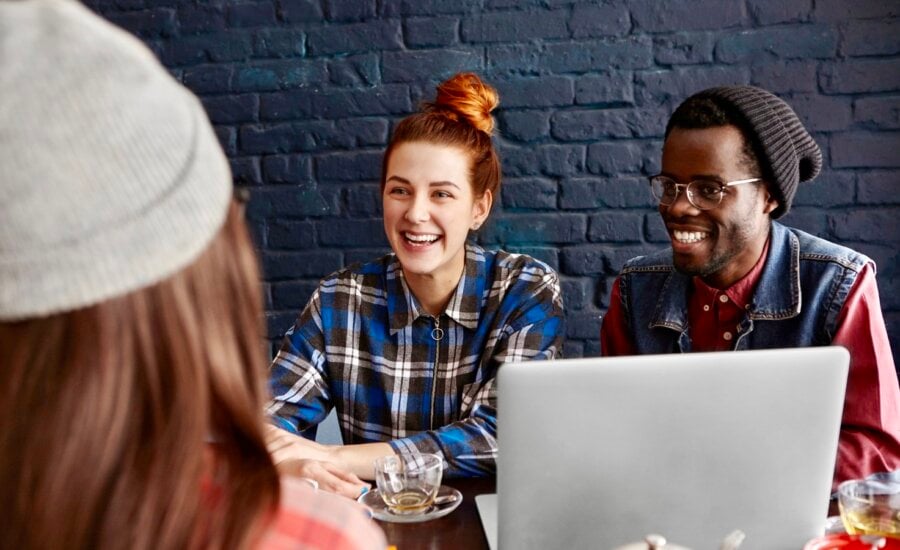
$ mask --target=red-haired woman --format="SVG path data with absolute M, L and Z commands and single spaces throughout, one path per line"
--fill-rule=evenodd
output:
M 558 276 L 550 267 L 526 255 L 486 250 L 468 241 L 468 235 L 485 223 L 500 185 L 500 163 L 492 141 L 493 121 L 490 113 L 498 104 L 498 93 L 473 73 L 458 74 L 438 86 L 436 100 L 398 123 L 384 157 L 381 182 L 385 233 L 394 253 L 368 263 L 348 267 L 325 277 L 288 334 L 270 369 L 270 387 L 274 398 L 268 410 L 279 429 L 271 429 L 270 447 L 283 468 L 317 479 L 321 487 L 351 496 L 361 493 L 364 479 L 372 479 L 374 458 L 402 451 L 435 452 L 443 457 L 447 476 L 477 476 L 493 474 L 497 450 L 495 377 L 500 363 L 553 358 L 560 354 L 563 337 L 563 315 Z M 295 436 L 322 421 L 335 406 L 345 446 L 322 446 Z
M 260 343 L 262 311 L 256 259 L 237 203 L 233 203 L 229 167 L 198 99 L 179 86 L 140 42 L 70 0 L 0 1 L 0 98 L 0 168 L 0 449 L 0 549 L 74 549 L 297 548 L 384 549 L 384 536 L 358 505 L 336 496 L 319 493 L 301 482 L 280 479 L 264 442 L 265 361 Z

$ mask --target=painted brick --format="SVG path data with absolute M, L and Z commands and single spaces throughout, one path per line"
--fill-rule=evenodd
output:
M 482 233 L 485 242 L 505 244 L 510 243 L 520 243 L 564 244 L 584 242 L 587 225 L 585 216 L 574 216 L 562 217 L 555 213 L 549 214 L 528 213 L 524 214 L 501 215 L 494 216 L 491 223 Z
M 237 133 L 235 127 L 217 126 L 214 129 L 220 144 L 227 155 L 231 156 L 237 153 Z
M 297 312 L 266 312 L 265 318 L 268 335 L 276 337 L 274 339 L 280 340 L 283 336 L 296 320 L 297 316 Z M 280 347 L 278 342 L 272 342 L 272 348 L 274 351 L 270 352 L 271 356 Z
M 253 122 L 257 120 L 258 116 L 259 100 L 258 96 L 251 94 L 243 94 L 239 95 L 233 95 L 209 97 L 203 99 L 203 104 L 208 114 L 211 121 L 215 124 L 223 124 L 249 122 Z
M 524 142 L 529 142 L 547 138 L 550 132 L 549 111 L 511 111 L 501 110 L 498 119 L 501 134 L 504 138 Z
M 388 122 L 384 119 L 380 118 L 372 119 L 357 119 L 340 120 L 335 122 L 335 137 L 340 137 L 347 147 L 362 147 L 376 145 L 386 145 L 388 136 Z
M 643 157 L 643 162 L 642 173 L 646 175 L 651 175 L 661 173 L 661 153 L 663 145 L 662 139 L 656 140 L 645 141 L 642 143 Z
M 178 5 L 176 15 L 181 35 L 188 35 L 198 33 L 204 33 L 216 31 L 223 31 L 226 26 L 225 5 L 209 4 L 204 3 L 202 4 L 196 4 Z
M 228 25 L 232 27 L 251 27 L 270 26 L 276 24 L 277 18 L 274 4 L 270 1 L 262 2 L 247 2 L 228 5 L 227 18 Z
M 276 188 L 262 188 L 252 193 L 251 198 L 247 206 L 247 217 L 252 220 L 259 220 L 272 217 L 301 218 L 312 216 L 338 215 L 340 212 L 336 197 L 314 185 L 303 185 L 301 186 L 280 186 Z
M 616 38 L 594 41 L 548 43 L 543 54 L 538 59 L 538 68 L 555 73 L 580 73 L 613 69 L 635 69 L 651 67 L 653 60 L 653 43 L 649 36 L 630 36 L 622 39 Z
M 835 62 L 822 66 L 819 73 L 819 83 L 823 92 L 836 94 L 855 93 L 890 92 L 900 89 L 900 59 L 856 59 L 840 62 Z
M 583 352 L 583 357 L 596 357 L 601 355 L 600 348 L 600 342 L 598 337 L 593 337 L 593 338 L 583 341 L 584 345 Z M 601 316 L 604 312 L 601 312 Z
M 593 74 L 581 76 L 575 81 L 575 103 L 581 105 L 591 104 L 610 105 L 632 104 L 634 100 L 633 85 L 633 73 L 626 71 L 612 71 L 598 74 Z
M 649 137 L 662 136 L 669 113 L 664 109 L 647 109 L 638 110 L 630 109 L 601 109 L 558 112 L 551 119 L 551 135 L 560 141 L 580 141 L 610 138 Z
M 561 145 L 552 144 L 527 147 L 502 147 L 499 153 L 503 163 L 504 174 L 509 177 L 538 175 L 557 176 L 567 176 L 583 172 L 584 168 L 586 147 L 578 145 Z
M 751 68 L 751 84 L 764 88 L 777 95 L 799 92 L 804 93 L 818 91 L 817 80 L 817 62 L 805 60 L 778 60 L 773 62 L 754 64 Z
M 900 239 L 900 220 L 897 216 L 896 210 L 885 208 L 858 208 L 853 210 L 830 215 L 830 229 L 837 239 L 848 241 L 855 240 L 862 240 L 874 243 L 897 243 Z
M 363 246 L 389 246 L 383 228 L 383 221 L 379 219 L 368 219 L 364 220 L 354 219 L 337 219 L 319 221 L 319 240 L 322 245 L 327 246 L 347 247 L 352 246 L 356 247 Z
M 360 21 L 372 18 L 376 15 L 376 2 L 362 2 L 358 0 L 325 0 L 325 13 L 328 20 L 344 22 L 351 21 Z
M 857 99 L 854 103 L 853 110 L 853 119 L 857 124 L 867 128 L 878 129 L 900 129 L 900 96 L 888 96 L 864 98 Z
M 880 0 L 857 0 L 851 3 L 844 0 L 816 0 L 814 14 L 816 20 L 832 22 L 842 22 L 852 19 L 868 19 L 900 16 L 900 7 L 895 2 Z
M 859 132 L 849 132 L 833 135 L 831 139 L 831 164 L 835 167 L 900 167 L 900 132 L 881 132 L 877 133 Z
M 722 2 L 715 0 L 687 0 L 679 2 L 669 2 L 662 5 L 654 0 L 631 0 L 628 4 L 636 31 L 656 32 L 702 30 L 709 29 L 725 29 L 731 27 L 741 26 L 746 20 L 742 2 Z
M 710 63 L 713 59 L 714 35 L 708 32 L 681 32 L 656 38 L 654 42 L 655 60 L 658 65 L 679 65 L 705 63 Z
M 382 197 L 380 184 L 367 184 L 353 183 L 346 189 L 346 208 L 349 215 L 356 217 L 380 217 L 382 214 Z
M 509 209 L 523 208 L 530 209 L 556 209 L 557 184 L 553 180 L 538 178 L 508 178 L 503 183 L 501 197 L 504 208 Z
M 812 11 L 812 4 L 811 0 L 796 0 L 792 2 L 787 2 L 783 0 L 748 0 L 748 7 L 754 21 L 762 25 L 770 25 L 784 23 L 792 23 L 805 22 L 810 19 Z
M 604 317 L 609 306 L 611 291 L 617 275 L 612 275 L 600 279 L 595 297 L 595 305 L 602 310 L 603 315 Z
M 584 357 L 584 343 L 581 341 L 569 338 L 564 341 L 562 353 L 564 358 L 579 358 Z
M 292 58 L 304 56 L 306 47 L 306 36 L 304 32 L 290 29 L 260 29 L 253 32 L 254 57 L 279 58 Z
M 584 277 L 575 278 L 571 277 L 561 277 L 560 284 L 563 296 L 566 311 L 578 311 L 590 304 L 593 291 L 594 283 L 592 279 Z
M 311 252 L 264 252 L 261 258 L 262 267 L 265 280 L 270 282 L 293 279 L 300 277 L 321 277 L 341 267 L 341 254 L 336 251 L 313 251 Z
M 444 47 L 454 45 L 459 42 L 459 30 L 460 22 L 458 17 L 442 16 L 444 17 L 418 18 L 412 18 L 404 21 L 404 34 L 406 44 L 411 47 Z
M 746 67 L 698 66 L 682 67 L 671 70 L 638 71 L 635 76 L 636 100 L 639 105 L 655 106 L 662 105 L 670 105 L 669 113 L 682 101 L 694 93 L 710 87 L 724 85 L 745 84 L 749 82 L 749 71 Z
M 464 42 L 478 43 L 493 42 L 524 41 L 538 39 L 564 38 L 568 36 L 567 19 L 568 15 L 565 10 L 550 11 L 487 13 L 474 15 L 463 20 L 461 27 L 461 36 Z
M 160 53 L 161 60 L 167 67 L 175 67 L 200 64 L 208 61 L 219 62 L 236 61 L 246 59 L 253 53 L 251 37 L 245 34 L 229 31 L 198 36 L 186 37 L 175 37 L 165 42 Z
M 313 124 L 297 124 L 257 125 L 243 125 L 240 130 L 240 151 L 245 154 L 272 154 L 314 150 L 316 146 L 314 135 L 303 130 L 314 128 Z M 323 126 L 329 126 L 329 123 L 319 123 Z M 322 131 L 328 130 L 322 127 Z
M 327 60 L 327 67 L 330 82 L 340 86 L 371 86 L 380 83 L 380 72 L 379 55 L 371 53 L 370 53 Z
M 807 94 L 799 94 L 788 99 L 789 103 L 803 122 L 807 129 L 811 132 L 838 131 L 848 127 L 851 123 L 852 115 L 851 100 L 847 98 Z
M 508 75 L 519 75 L 532 76 L 540 74 L 542 59 L 545 55 L 541 46 L 534 44 L 525 45 L 519 44 L 500 44 L 485 46 L 485 54 L 487 62 L 487 69 L 490 74 Z
M 604 142 L 590 145 L 588 148 L 586 165 L 589 172 L 602 175 L 613 176 L 623 173 L 639 172 L 643 164 L 643 152 L 640 144 L 631 142 Z
M 262 183 L 262 179 L 259 159 L 255 157 L 244 157 L 240 158 L 230 158 L 229 161 L 232 173 L 232 177 L 235 184 L 240 185 L 258 185 Z
M 448 49 L 438 49 L 436 50 L 424 50 L 393 52 L 384 52 L 382 61 L 383 65 L 382 72 L 384 82 L 409 82 L 445 79 L 458 72 L 473 71 L 481 71 L 483 58 L 481 52 L 476 50 Z
M 493 83 L 500 95 L 504 108 L 527 107 L 560 106 L 572 105 L 574 98 L 574 84 L 571 78 L 560 76 L 549 76 L 545 77 L 497 81 Z
M 354 264 L 359 264 L 371 262 L 371 261 L 392 253 L 391 248 L 367 248 L 363 249 L 359 249 L 347 250 L 344 254 L 344 266 L 350 266 Z
M 564 209 L 582 209 L 596 207 L 621 208 L 656 208 L 656 202 L 643 178 L 631 177 L 623 177 L 614 179 L 586 178 L 576 178 L 564 180 L 560 184 L 559 205 Z
M 116 25 L 123 27 L 143 38 L 171 37 L 175 32 L 177 27 L 175 10 L 166 8 L 119 13 L 109 16 L 109 20 Z
M 587 244 L 585 245 L 571 246 L 563 248 L 561 252 L 561 268 L 565 274 L 578 276 L 603 274 L 608 271 L 608 262 L 606 252 L 609 247 L 608 245 Z
M 654 244 L 668 244 L 670 241 L 667 230 L 658 212 L 644 215 L 644 234 L 647 242 Z
M 293 59 L 270 62 L 255 63 L 251 65 L 237 68 L 232 87 L 236 91 L 271 91 L 282 89 L 296 88 L 308 84 L 321 82 L 326 79 L 326 63 L 321 60 L 299 60 Z
M 574 313 L 567 313 L 566 318 L 566 335 L 569 338 L 582 339 L 598 339 L 599 337 L 601 322 L 600 313 L 596 311 L 581 311 Z
M 291 309 L 299 312 L 304 308 L 318 286 L 318 281 L 305 280 L 307 281 L 272 283 L 271 286 L 272 302 L 280 309 Z
M 308 156 L 302 155 L 280 155 L 278 156 L 267 156 L 263 158 L 262 165 L 262 170 L 266 183 L 309 183 L 312 179 L 312 164 Z
M 380 180 L 382 152 L 372 152 L 366 151 L 364 152 L 351 152 L 323 155 L 316 158 L 315 172 L 319 181 L 376 181 Z
M 278 0 L 278 12 L 279 18 L 288 23 L 297 23 L 315 21 L 319 21 L 323 16 L 320 4 L 318 0 Z
M 569 25 L 573 38 L 592 38 L 612 36 L 625 36 L 631 29 L 631 22 L 627 6 L 620 3 L 605 3 L 600 5 L 584 6 L 577 6 L 573 8 Z
M 778 59 L 803 58 L 825 58 L 834 56 L 837 50 L 838 34 L 833 28 L 826 26 L 808 25 L 800 27 L 783 27 L 748 30 L 725 35 L 716 43 L 716 59 L 728 63 L 741 63 L 769 58 Z
M 641 242 L 642 233 L 643 217 L 630 212 L 605 211 L 589 217 L 588 240 L 592 242 L 609 242 L 618 243 Z
M 896 19 L 888 20 L 862 21 L 850 21 L 843 28 L 843 40 L 841 48 L 841 53 L 846 56 L 897 55 L 900 51 L 900 25 Z
M 780 221 L 789 226 L 823 238 L 831 240 L 832 236 L 829 231 L 828 226 L 828 217 L 825 211 L 817 208 L 812 208 L 800 206 L 794 206 Z
M 200 65 L 198 66 L 186 68 L 183 74 L 183 83 L 196 94 L 213 93 L 221 93 L 231 91 L 231 82 L 233 71 L 232 66 L 212 65 Z
M 326 92 L 318 92 L 312 96 L 312 106 L 317 116 L 328 118 L 339 118 L 374 115 L 401 114 L 408 114 L 413 110 L 409 95 L 409 89 L 406 85 L 388 84 L 368 89 L 356 90 L 333 90 Z
M 511 245 L 503 248 L 512 253 L 525 254 L 546 264 L 555 271 L 559 270 L 559 248 Z
M 323 55 L 361 53 L 381 49 L 387 50 L 398 49 L 402 46 L 402 35 L 399 21 L 389 20 L 385 21 L 375 20 L 369 22 L 313 28 L 309 32 L 307 38 L 309 53 L 316 56 Z
M 895 246 L 874 243 L 867 241 L 845 243 L 847 246 L 869 257 L 876 262 L 878 286 L 880 290 L 882 309 L 900 309 L 900 289 L 895 293 L 888 294 L 884 291 L 889 284 L 890 279 L 894 279 L 894 285 L 900 282 L 897 268 L 900 264 L 900 250 Z M 893 297 L 892 304 L 885 303 Z
M 316 247 L 316 227 L 313 222 L 307 221 L 275 220 L 268 225 L 267 241 L 270 249 L 275 250 L 304 250 L 311 249 Z
M 382 3 L 382 11 L 381 15 L 392 17 L 399 16 L 414 16 L 448 14 L 456 14 L 471 13 L 477 11 L 481 6 L 482 0 L 455 0 L 451 1 L 441 0 L 393 0 Z
M 876 205 L 879 204 L 900 204 L 900 171 L 869 171 L 858 174 L 858 192 L 857 199 L 859 203 Z
M 825 170 L 813 181 L 800 183 L 793 201 L 794 206 L 824 207 L 826 208 L 852 205 L 856 195 L 856 174 L 852 172 L 844 172 L 832 170 Z

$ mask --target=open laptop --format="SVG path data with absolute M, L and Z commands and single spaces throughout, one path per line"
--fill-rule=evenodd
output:
M 823 530 L 828 507 L 849 362 L 849 353 L 840 347 L 575 359 L 507 364 L 500 369 L 498 381 L 498 429 L 499 445 L 497 494 L 475 497 L 491 549 L 567 548 L 612 549 L 656 532 L 672 543 L 700 550 L 719 547 L 720 540 L 737 528 L 747 533 L 741 550 L 797 549 Z

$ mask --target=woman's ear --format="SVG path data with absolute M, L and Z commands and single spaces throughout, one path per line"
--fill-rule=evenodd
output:
M 491 210 L 493 199 L 492 192 L 488 189 L 482 196 L 474 200 L 473 209 L 473 218 L 471 226 L 470 225 L 471 230 L 476 230 L 481 227 L 481 226 L 487 218 Z

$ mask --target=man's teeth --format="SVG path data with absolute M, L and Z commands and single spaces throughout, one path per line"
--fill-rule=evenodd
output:
M 676 240 L 683 243 L 692 243 L 701 241 L 709 236 L 709 232 L 702 232 L 696 231 L 692 232 L 675 230 L 673 233 Z
M 438 240 L 439 236 L 437 235 L 419 235 L 408 233 L 404 233 L 404 237 L 409 240 L 414 242 L 421 243 L 430 243 Z

